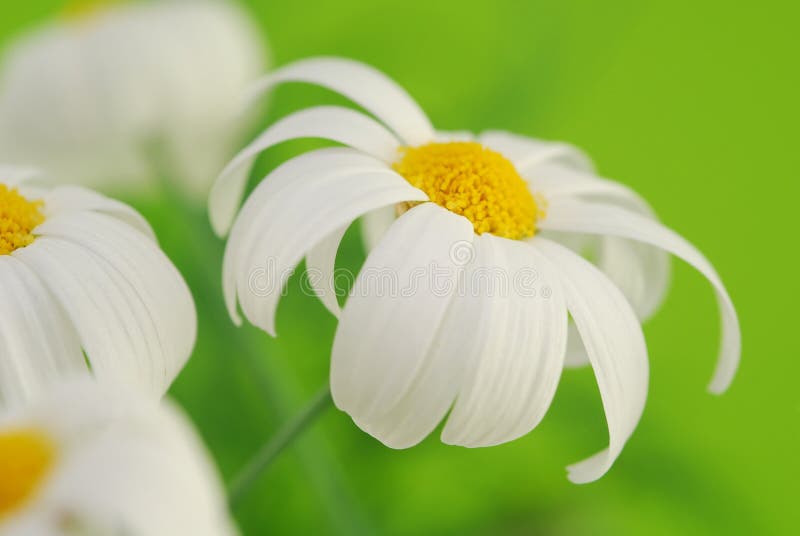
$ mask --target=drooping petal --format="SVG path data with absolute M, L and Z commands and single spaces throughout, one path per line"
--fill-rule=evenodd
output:
M 501 131 L 485 131 L 479 135 L 479 142 L 502 154 L 511 161 L 519 172 L 523 174 L 532 169 L 547 162 L 556 162 L 585 171 L 592 171 L 593 165 L 588 156 L 576 147 L 566 143 L 539 140 Z
M 589 237 L 582 235 L 582 249 L 595 259 L 599 267 L 617 284 L 634 307 L 640 319 L 646 320 L 652 316 L 661 304 L 668 288 L 670 277 L 669 255 L 661 249 L 650 245 L 614 236 Z M 548 162 L 532 169 L 524 176 L 530 183 L 532 191 L 540 193 L 550 202 L 567 199 L 579 199 L 609 202 L 638 212 L 652 219 L 656 219 L 655 213 L 646 201 L 634 191 L 624 185 L 578 170 Z M 546 233 L 549 237 L 561 242 L 574 239 L 574 233 Z
M 61 378 L 86 371 L 86 366 L 80 344 L 74 329 L 61 307 L 29 268 L 12 255 L 0 256 L 0 408 L 25 402 L 35 396 L 45 387 Z
M 335 262 L 337 253 L 343 237 L 349 225 L 335 230 L 309 251 L 306 257 L 306 267 L 312 289 L 331 313 L 338 318 L 341 311 L 338 301 L 335 277 Z
M 93 371 L 98 378 L 138 384 L 159 396 L 165 392 L 190 355 L 196 336 L 196 313 L 189 289 L 176 269 L 150 239 L 138 231 L 108 216 L 89 212 L 72 212 L 51 217 L 37 228 L 38 238 L 31 246 L 17 250 L 15 256 L 33 269 L 64 309 L 75 327 Z
M 248 100 L 254 100 L 277 84 L 285 82 L 303 82 L 322 86 L 343 95 L 373 114 L 391 129 L 408 145 L 420 145 L 432 140 L 435 135 L 432 125 L 422 110 L 406 91 L 383 73 L 365 64 L 348 59 L 328 57 L 319 57 L 297 61 L 272 72 L 253 85 Z
M 310 137 L 327 139 L 347 145 L 390 163 L 396 156 L 401 143 L 387 129 L 369 117 L 357 111 L 335 106 L 321 106 L 293 113 L 270 126 L 232 160 L 219 175 L 212 189 L 209 200 L 209 212 L 213 228 L 218 235 L 222 236 L 228 231 L 242 197 L 251 168 L 258 154 L 279 143 L 293 139 Z
M 691 265 L 707 278 L 714 288 L 722 318 L 721 348 L 718 364 L 709 388 L 712 392 L 719 393 L 725 391 L 730 384 L 738 367 L 741 347 L 741 336 L 738 318 L 731 300 L 721 280 L 711 264 L 696 248 L 676 233 L 654 220 L 616 206 L 597 203 L 586 203 L 573 200 L 551 201 L 547 217 L 539 223 L 543 229 L 617 236 L 646 243 L 663 249 L 681 258 Z
M 45 209 L 48 215 L 55 215 L 67 212 L 78 211 L 94 211 L 106 214 L 126 223 L 135 228 L 155 241 L 155 235 L 149 223 L 135 210 L 126 204 L 111 198 L 104 196 L 93 191 L 79 186 L 61 186 L 48 191 L 45 195 Z
M 570 480 L 577 483 L 590 482 L 602 476 L 611 466 L 635 428 L 644 408 L 648 386 L 648 372 L 647 349 L 638 319 L 620 291 L 593 265 L 568 249 L 544 238 L 536 237 L 529 242 L 558 267 L 567 307 L 581 335 L 596 376 L 609 428 L 609 448 L 592 457 L 568 468 Z
M 225 255 L 231 259 L 222 276 L 234 280 L 242 309 L 249 320 L 269 333 L 275 335 L 275 313 L 282 289 L 295 267 L 310 249 L 326 237 L 370 210 L 407 201 L 425 201 L 428 197 L 378 160 L 355 151 L 341 148 L 307 153 L 287 163 L 263 181 L 263 188 L 251 196 L 236 223 Z M 230 292 L 232 284 L 227 282 L 226 292 Z
M 452 307 L 478 310 L 479 317 L 476 323 L 454 327 L 469 343 L 462 356 L 467 373 L 455 404 L 442 434 L 442 440 L 447 443 L 472 447 L 495 445 L 515 439 L 531 431 L 543 418 L 554 396 L 563 365 L 567 333 L 567 310 L 557 275 L 548 260 L 527 244 L 485 234 L 475 238 L 476 261 L 468 268 L 464 282 L 465 296 L 454 301 Z
M 474 236 L 472 223 L 432 203 L 423 203 L 402 215 L 368 257 L 342 313 L 333 346 L 331 362 L 331 389 L 336 406 L 349 414 L 359 426 L 389 446 L 399 448 L 413 445 L 427 435 L 443 417 L 453 400 L 463 364 L 459 362 L 454 326 L 447 326 L 447 315 L 463 266 L 453 260 L 452 249 L 461 245 L 468 247 Z

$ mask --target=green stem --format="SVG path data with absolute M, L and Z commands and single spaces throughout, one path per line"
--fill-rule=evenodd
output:
M 305 431 L 332 403 L 330 388 L 326 385 L 309 403 L 302 411 L 280 429 L 271 439 L 267 441 L 236 476 L 232 480 L 229 492 L 229 502 L 231 507 L 235 507 L 250 489 L 258 478 L 279 455 L 287 447 Z

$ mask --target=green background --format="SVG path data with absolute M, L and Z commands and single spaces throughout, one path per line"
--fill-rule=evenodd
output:
M 798 125 L 798 18 L 793 3 L 520 1 L 335 1 L 270 2 L 252 0 L 247 6 L 268 37 L 275 65 L 315 54 L 350 56 L 376 65 L 407 87 L 440 129 L 505 129 L 539 137 L 567 140 L 589 151 L 603 175 L 633 186 L 652 202 L 662 219 L 705 252 L 728 286 L 742 322 L 744 351 L 740 372 L 729 392 L 718 398 L 706 392 L 718 348 L 718 316 L 708 283 L 676 260 L 671 292 L 660 313 L 645 326 L 651 360 L 651 388 L 643 420 L 612 470 L 598 482 L 577 487 L 566 480 L 564 467 L 602 448 L 607 440 L 605 422 L 591 370 L 566 371 L 550 413 L 531 435 L 497 448 L 470 450 L 442 445 L 435 435 L 414 449 L 393 452 L 359 430 L 345 414 L 332 410 L 264 475 L 236 514 L 244 534 L 798 534 L 800 487 L 800 355 L 797 340 Z M 223 309 L 219 279 L 222 243 L 211 234 L 202 207 L 186 206 L 167 194 L 159 199 L 130 199 L 153 223 L 164 247 L 192 285 L 200 314 L 200 334 L 195 354 L 172 391 L 198 425 L 226 478 L 326 381 L 329 350 L 335 325 L 332 317 L 293 283 L 279 310 L 279 338 L 274 340 L 250 326 L 235 330 Z M 61 2 L 32 0 L 4 3 L 0 9 L 0 40 L 61 10 Z M 310 103 L 336 101 L 329 94 L 295 86 L 278 90 L 268 111 L 271 119 Z M 338 260 L 356 268 L 364 255 L 355 233 L 350 234 Z M 262 171 L 309 145 L 301 142 L 270 151 L 259 166 Z

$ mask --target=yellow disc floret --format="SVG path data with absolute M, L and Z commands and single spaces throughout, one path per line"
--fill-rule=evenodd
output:
M 52 469 L 56 455 L 56 449 L 52 440 L 45 434 L 35 429 L 17 429 L 6 431 L 0 431 L 0 521 L 9 514 L 21 508 L 35 493 Z
M 14 188 L 10 190 L 5 184 L 0 184 L 0 255 L 5 255 L 32 243 L 35 237 L 31 231 L 45 220 L 41 210 L 43 201 L 29 201 Z
M 393 165 L 394 169 L 414 186 L 424 191 L 433 202 L 470 220 L 477 234 L 487 233 L 511 239 L 519 239 L 532 236 L 535 232 L 538 213 L 537 204 L 526 183 L 509 160 L 500 154 L 474 142 L 450 142 L 446 143 L 432 143 L 417 147 L 404 148 L 400 159 Z

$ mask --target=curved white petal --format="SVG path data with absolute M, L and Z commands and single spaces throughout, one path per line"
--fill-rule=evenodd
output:
M 61 378 L 87 370 L 77 335 L 63 310 L 32 271 L 13 255 L 0 256 L 0 407 L 9 406 L 25 402 L 40 392 L 42 388 Z
M 306 257 L 306 267 L 312 289 L 331 313 L 338 318 L 341 311 L 338 301 L 335 277 L 335 262 L 338 250 L 343 237 L 349 226 L 349 223 L 334 231 L 310 250 Z
M 722 317 L 721 349 L 718 364 L 709 388 L 712 392 L 721 393 L 729 386 L 738 367 L 741 347 L 741 336 L 738 318 L 731 300 L 720 278 L 708 260 L 692 245 L 676 233 L 656 221 L 619 207 L 596 203 L 587 203 L 571 200 L 553 201 L 549 207 L 547 216 L 540 224 L 541 228 L 555 230 L 617 236 L 642 242 L 661 248 L 681 258 L 694 267 L 707 278 L 714 288 Z
M 285 82 L 303 82 L 322 86 L 343 95 L 373 114 L 391 129 L 408 145 L 421 145 L 434 139 L 435 134 L 432 125 L 420 107 L 403 88 L 381 72 L 368 65 L 344 58 L 318 57 L 298 61 L 277 69 L 254 84 L 247 100 L 252 101 L 277 84 Z
M 454 262 L 450 251 L 457 246 L 469 247 L 474 235 L 472 223 L 432 203 L 424 203 L 410 210 L 398 219 L 381 242 L 368 256 L 342 313 L 333 346 L 331 362 L 331 389 L 336 406 L 349 414 L 359 426 L 389 446 L 399 448 L 412 445 L 427 435 L 446 412 L 455 394 L 459 372 L 463 367 L 452 347 L 436 348 L 440 333 L 452 341 L 453 331 L 445 334 L 443 325 L 463 266 Z
M 590 364 L 589 358 L 576 326 L 574 322 L 570 322 L 568 328 L 567 345 L 564 363 L 566 368 L 579 368 Z
M 582 238 L 584 248 L 596 259 L 598 265 L 620 288 L 629 300 L 642 321 L 650 318 L 660 306 L 668 288 L 670 279 L 669 255 L 659 248 L 615 236 L 587 237 Z M 579 198 L 588 200 L 609 202 L 640 213 L 652 219 L 657 219 L 650 205 L 633 190 L 624 185 L 564 166 L 548 163 L 535 168 L 525 175 L 533 191 L 542 194 L 549 201 Z M 569 233 L 549 233 L 556 241 L 573 240 Z
M 155 241 L 155 235 L 150 225 L 141 214 L 126 204 L 111 198 L 104 196 L 86 188 L 78 186 L 63 186 L 52 189 L 45 194 L 45 210 L 48 216 L 75 211 L 94 211 L 103 213 L 122 221 L 135 228 Z
M 464 284 L 465 296 L 454 301 L 452 307 L 470 308 L 479 311 L 477 322 L 456 329 L 469 345 L 461 356 L 468 371 L 442 434 L 442 440 L 447 443 L 472 447 L 496 445 L 515 439 L 531 431 L 543 418 L 554 396 L 563 365 L 567 333 L 567 309 L 554 267 L 538 251 L 526 244 L 485 234 L 474 238 L 476 260 L 467 270 Z
M 3 520 L 3 534 L 62 534 L 66 519 L 82 534 L 117 534 L 126 533 L 148 535 L 164 535 L 231 536 L 237 533 L 228 512 L 221 480 L 197 434 L 180 410 L 170 404 L 160 404 L 118 386 L 100 385 L 88 379 L 69 381 L 56 387 L 21 411 L 1 419 L 0 428 L 19 427 L 40 430 L 53 438 L 57 452 L 53 471 L 24 509 Z
M 283 118 L 266 129 L 231 161 L 220 174 L 213 187 L 209 199 L 209 211 L 212 225 L 216 233 L 221 236 L 228 231 L 244 191 L 251 168 L 258 154 L 279 143 L 293 139 L 309 137 L 329 139 L 357 149 L 389 163 L 396 158 L 400 143 L 387 129 L 369 117 L 357 111 L 335 106 L 322 106 L 300 111 Z
M 72 212 L 50 218 L 37 228 L 39 236 L 31 246 L 17 250 L 14 254 L 36 273 L 65 310 L 75 327 L 93 371 L 98 378 L 138 384 L 159 395 L 165 392 L 190 355 L 196 336 L 196 315 L 192 298 L 188 288 L 177 270 L 151 240 L 136 230 L 108 216 L 89 212 Z
M 361 231 L 362 241 L 367 252 L 370 252 L 380 241 L 397 218 L 397 212 L 396 207 L 385 207 L 370 212 L 364 215 L 361 219 Z
M 226 253 L 230 259 L 223 275 L 234 280 L 242 310 L 251 322 L 271 334 L 275 335 L 275 312 L 284 285 L 300 260 L 318 243 L 333 232 L 370 210 L 407 201 L 425 201 L 428 197 L 391 170 L 382 162 L 352 150 L 341 149 L 308 153 L 284 165 L 280 175 L 265 179 L 262 190 L 254 193 L 236 223 Z M 299 168 L 305 171 L 301 174 L 295 174 Z M 226 292 L 232 289 L 228 282 Z
M 502 154 L 511 161 L 519 172 L 523 174 L 534 168 L 547 162 L 557 162 L 576 169 L 592 172 L 593 164 L 586 154 L 577 148 L 567 143 L 539 140 L 502 131 L 485 131 L 479 135 L 479 142 Z
M 559 271 L 568 309 L 581 335 L 596 376 L 609 427 L 609 448 L 592 457 L 568 468 L 570 480 L 579 484 L 596 480 L 609 470 L 636 426 L 644 408 L 648 386 L 648 366 L 646 346 L 638 319 L 620 291 L 593 265 L 568 249 L 544 238 L 536 237 L 530 243 L 552 261 Z

